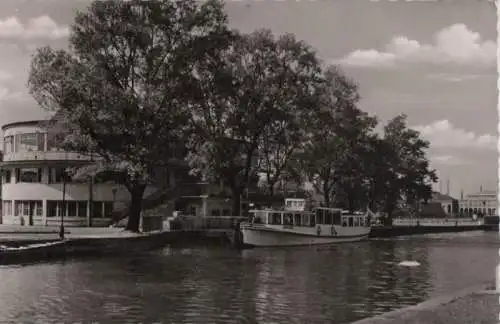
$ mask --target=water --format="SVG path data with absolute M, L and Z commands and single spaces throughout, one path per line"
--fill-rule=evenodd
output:
M 332 248 L 258 249 L 240 252 L 218 248 L 165 249 L 145 255 L 126 258 L 90 259 L 47 264 L 0 267 L 0 322 L 15 323 L 236 323 L 345 323 L 420 302 L 432 297 L 493 280 L 497 263 L 498 233 L 472 233 L 432 235 L 344 244 Z M 402 267 L 397 264 L 405 260 L 419 261 L 419 267 Z

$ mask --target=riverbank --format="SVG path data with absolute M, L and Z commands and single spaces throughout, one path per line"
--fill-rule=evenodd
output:
M 494 289 L 493 284 L 472 287 L 447 295 L 431 299 L 422 303 L 373 317 L 364 319 L 350 323 L 353 324 L 400 324 L 405 323 L 420 324 L 453 324 L 458 323 L 462 324 L 497 323 L 500 309 L 498 302 L 498 294 Z

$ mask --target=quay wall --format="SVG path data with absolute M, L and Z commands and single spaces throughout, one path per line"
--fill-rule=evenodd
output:
M 456 225 L 442 226 L 427 226 L 423 225 L 421 226 L 382 226 L 373 228 L 370 234 L 370 238 L 387 238 L 407 235 L 430 234 L 448 233 L 470 231 L 486 230 L 485 225 L 462 225 L 454 226 Z

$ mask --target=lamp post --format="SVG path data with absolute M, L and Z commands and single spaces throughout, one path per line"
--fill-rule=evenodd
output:
M 66 213 L 66 169 L 63 169 L 62 176 L 63 185 L 62 202 L 61 225 L 60 223 L 60 239 L 63 240 L 64 240 L 65 236 L 64 223 L 64 217 Z

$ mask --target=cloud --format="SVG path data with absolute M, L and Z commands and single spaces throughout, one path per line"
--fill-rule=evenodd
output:
M 435 163 L 439 165 L 448 166 L 453 166 L 466 164 L 463 160 L 452 155 L 435 155 L 430 157 L 430 160 Z
M 444 73 L 434 73 L 427 75 L 428 80 L 429 79 L 436 80 L 455 83 L 465 81 L 479 79 L 477 78 L 488 76 L 488 75 L 470 74 L 466 74 Z
M 69 34 L 69 30 L 67 26 L 60 26 L 48 16 L 40 16 L 40 17 L 29 19 L 24 25 L 17 17 L 10 17 L 0 21 L 0 38 L 7 39 L 49 39 L 53 40 L 67 37 Z
M 19 92 L 13 92 L 9 90 L 10 89 L 4 87 L 0 87 L 0 102 L 11 101 L 18 101 L 27 100 L 28 98 L 26 94 L 22 92 L 18 91 Z
M 6 71 L 0 70 L 0 82 L 9 80 L 13 78 L 14 76 L 13 74 Z
M 396 36 L 386 45 L 384 50 L 368 49 L 365 50 L 359 49 L 352 52 L 342 59 L 337 62 L 341 64 L 348 65 L 370 67 L 390 67 L 400 63 L 409 63 L 458 64 L 481 65 L 493 65 L 496 61 L 496 42 L 489 40 L 482 40 L 479 34 L 468 29 L 466 25 L 461 23 L 449 26 L 441 30 L 434 35 L 434 44 L 424 44 L 408 38 L 404 36 Z
M 482 134 L 480 135 L 470 131 L 454 127 L 448 120 L 442 120 L 426 125 L 420 125 L 412 127 L 414 129 L 420 132 L 423 138 L 424 138 L 430 142 L 432 148 L 466 148 L 485 149 L 496 150 L 497 146 L 497 137 L 490 134 Z

